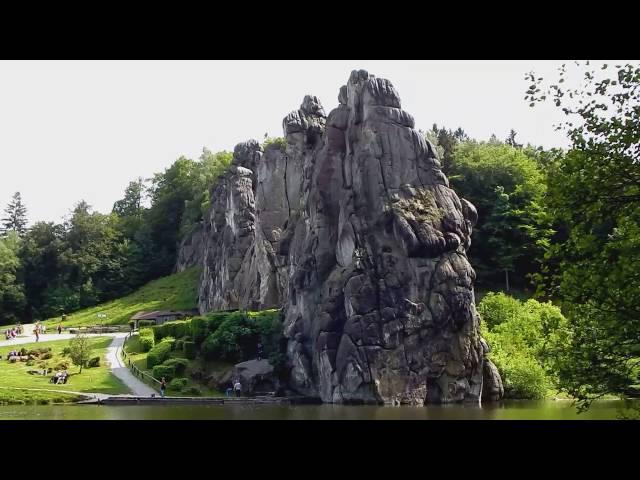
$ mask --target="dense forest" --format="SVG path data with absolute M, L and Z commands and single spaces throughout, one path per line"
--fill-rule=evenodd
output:
M 640 370 L 640 108 L 640 68 L 623 64 L 593 72 L 587 63 L 559 69 L 559 78 L 550 80 L 527 73 L 526 98 L 534 112 L 540 102 L 551 102 L 566 115 L 566 121 L 555 127 L 565 131 L 572 145 L 564 151 L 516 143 L 518 135 L 513 129 L 507 138 L 473 139 L 460 127 L 454 130 L 434 124 L 424 135 L 435 145 L 443 168 L 453 189 L 476 206 L 479 216 L 468 257 L 477 273 L 476 287 L 484 335 L 512 397 L 540 398 L 549 390 L 563 391 L 586 404 L 604 394 L 635 394 Z M 18 192 L 5 210 L 0 241 L 0 325 L 49 318 L 124 296 L 149 281 L 172 273 L 179 243 L 203 218 L 209 206 L 209 189 L 230 164 L 232 153 L 204 151 L 196 161 L 182 156 L 163 172 L 131 181 L 109 214 L 95 212 L 84 200 L 77 203 L 63 223 L 38 222 L 28 227 L 28 211 Z M 579 88 L 564 88 L 566 77 L 583 82 Z

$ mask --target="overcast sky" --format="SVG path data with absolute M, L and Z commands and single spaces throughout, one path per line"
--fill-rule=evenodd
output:
M 365 69 L 376 76 L 389 78 L 399 92 L 403 108 L 414 116 L 417 129 L 428 130 L 434 122 L 449 128 L 462 127 L 473 138 L 488 139 L 493 132 L 503 140 L 512 127 L 518 132 L 517 141 L 549 147 L 566 147 L 565 137 L 552 127 L 563 115 L 550 106 L 531 109 L 523 99 L 527 84 L 522 76 L 532 70 L 541 74 L 554 74 L 561 61 L 353 61 L 0 61 L 0 209 L 4 209 L 14 192 L 19 190 L 28 209 L 30 223 L 40 220 L 60 222 L 78 200 L 84 199 L 98 211 L 109 212 L 130 180 L 162 171 L 181 155 L 197 159 L 204 146 L 214 151 L 232 150 L 236 143 L 252 138 L 262 140 L 265 133 L 281 137 L 281 121 L 286 114 L 299 107 L 305 94 L 318 95 L 327 113 L 336 106 L 340 86 L 346 83 L 352 69 Z

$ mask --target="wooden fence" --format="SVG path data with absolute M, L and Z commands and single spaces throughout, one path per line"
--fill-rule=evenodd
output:
M 147 373 L 143 371 L 133 364 L 131 355 L 127 354 L 125 350 L 125 346 L 128 339 L 132 336 L 132 332 L 128 332 L 130 333 L 126 336 L 121 349 L 121 355 L 125 363 L 131 371 L 132 374 L 152 387 L 152 388 L 159 389 L 161 382 L 157 379 Z

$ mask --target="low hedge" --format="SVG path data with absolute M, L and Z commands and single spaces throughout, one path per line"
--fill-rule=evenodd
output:
M 157 344 L 148 352 L 147 357 L 147 368 L 152 368 L 163 363 L 169 356 L 172 349 L 173 339 L 169 340 L 168 338 Z
M 153 320 L 139 320 L 138 323 L 138 328 L 149 327 L 156 325 L 155 321 Z
M 171 366 L 163 365 L 157 365 L 152 368 L 152 376 L 158 380 L 161 380 L 163 376 L 167 382 L 172 380 L 175 376 L 175 368 Z
M 166 337 L 181 338 L 191 334 L 191 320 L 182 320 L 178 321 L 167 322 L 161 325 L 154 326 L 153 329 L 155 341 L 157 342 Z
M 143 352 L 148 352 L 154 347 L 155 343 L 154 337 L 152 329 L 148 328 L 141 328 L 139 334 L 139 341 L 141 345 Z

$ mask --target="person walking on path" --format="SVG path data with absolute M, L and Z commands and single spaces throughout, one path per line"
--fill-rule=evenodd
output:
M 234 389 L 235 391 L 236 397 L 240 397 L 241 395 L 241 385 L 238 379 L 237 379 L 234 385 Z
M 162 398 L 164 398 L 165 394 L 166 384 L 165 376 L 161 378 L 160 389 L 160 393 Z
M 61 334 L 62 332 L 62 326 L 60 323 L 57 328 L 58 332 L 58 334 Z
M 34 333 L 36 338 L 36 342 L 40 341 L 39 340 L 39 332 L 37 327 L 36 327 L 33 332 Z

